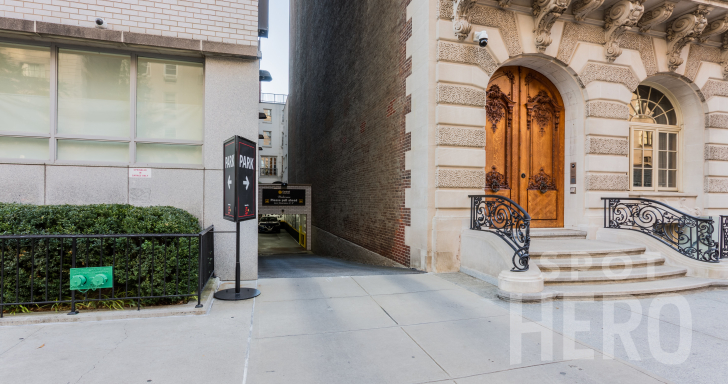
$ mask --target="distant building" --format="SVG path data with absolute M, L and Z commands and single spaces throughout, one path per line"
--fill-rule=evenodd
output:
M 287 172 L 288 137 L 287 128 L 286 105 L 287 95 L 264 93 L 261 96 L 261 101 L 259 105 L 259 112 L 265 113 L 267 117 L 259 120 L 259 136 L 260 184 L 288 181 Z

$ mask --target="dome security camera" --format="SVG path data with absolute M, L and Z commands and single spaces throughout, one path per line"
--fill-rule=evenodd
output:
M 488 35 L 486 31 L 482 31 L 478 32 L 474 32 L 474 41 L 477 41 L 480 47 L 486 47 L 488 43 Z
M 98 28 L 103 29 L 107 29 L 108 27 L 108 25 L 104 18 L 96 18 L 95 21 L 95 27 Z

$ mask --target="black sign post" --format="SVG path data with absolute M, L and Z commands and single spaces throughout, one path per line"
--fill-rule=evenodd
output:
M 238 136 L 234 136 L 224 142 L 223 154 L 224 158 L 223 179 L 224 183 L 223 214 L 224 219 L 236 222 L 236 284 L 234 288 L 219 291 L 214 294 L 215 299 L 226 300 L 246 300 L 260 295 L 260 291 L 253 288 L 240 288 L 240 222 L 256 218 L 257 212 L 256 198 L 257 194 L 256 180 L 257 172 L 256 143 Z

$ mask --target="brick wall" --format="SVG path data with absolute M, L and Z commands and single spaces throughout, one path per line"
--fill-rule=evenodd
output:
M 406 7 L 410 0 L 365 0 L 355 1 L 325 0 L 311 1 L 292 1 L 291 44 L 291 94 L 289 130 L 290 183 L 313 184 L 313 225 L 406 266 L 410 266 L 410 249 L 405 245 L 404 230 L 410 223 L 410 211 L 404 207 L 404 192 L 410 185 L 410 172 L 405 170 L 404 153 L 410 149 L 410 135 L 405 133 L 405 115 L 410 109 L 410 100 L 405 93 L 405 79 L 411 72 L 411 61 L 406 58 L 405 44 L 412 31 L 411 20 L 406 20 Z
M 93 0 L 35 0 L 31 1 L 9 0 L 0 0 L 0 17 L 14 18 L 90 27 L 94 27 L 94 20 L 98 17 L 104 18 L 113 30 L 200 40 L 205 40 L 245 45 L 257 45 L 258 0 L 194 0 L 190 1 L 174 0 L 131 0 L 115 1 Z

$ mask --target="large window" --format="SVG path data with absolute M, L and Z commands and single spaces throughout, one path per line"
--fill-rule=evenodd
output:
M 631 138 L 631 161 L 632 165 L 631 180 L 632 190 L 661 190 L 674 191 L 678 190 L 679 164 L 679 142 L 680 130 L 677 119 L 678 115 L 673 103 L 665 93 L 653 87 L 645 85 L 640 85 L 632 96 L 632 100 L 630 104 Z
M 270 147 L 272 143 L 272 132 L 270 131 L 263 131 L 263 135 L 262 144 L 263 146 Z
M 202 161 L 203 119 L 203 66 L 201 62 L 163 58 L 151 58 L 136 54 L 94 49 L 68 49 L 54 45 L 36 46 L 0 42 L 0 158 L 18 161 L 30 160 L 65 163 L 104 163 L 201 165 Z
M 270 123 L 272 122 L 272 110 L 270 109 L 264 109 L 264 113 L 266 116 L 266 117 L 263 121 L 263 122 Z
M 261 156 L 261 167 L 260 165 L 261 172 L 261 176 L 277 176 L 277 167 L 276 163 L 278 158 L 274 156 Z

